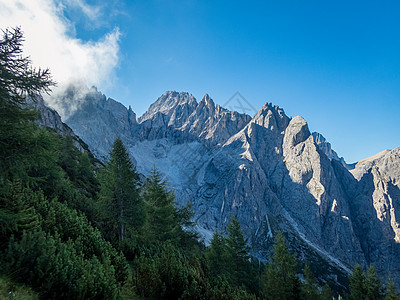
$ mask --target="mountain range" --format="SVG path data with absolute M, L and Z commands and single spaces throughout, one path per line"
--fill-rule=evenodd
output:
M 74 134 L 80 137 L 100 160 L 105 160 L 115 139 L 121 137 L 138 171 L 146 176 L 155 167 L 161 172 L 170 189 L 174 190 L 178 204 L 192 203 L 195 215 L 196 229 L 207 244 L 216 230 L 223 231 L 233 214 L 238 219 L 256 257 L 266 259 L 271 251 L 274 236 L 279 230 L 283 231 L 299 259 L 321 265 L 320 280 L 343 284 L 347 275 L 356 263 L 366 266 L 372 264 L 384 279 L 390 274 L 400 285 L 400 147 L 393 150 L 387 150 L 353 164 L 347 164 L 332 148 L 329 142 L 319 133 L 310 133 L 306 120 L 299 116 L 288 117 L 283 109 L 266 102 L 253 117 L 217 106 L 208 94 L 198 102 L 190 93 L 170 91 L 160 96 L 139 119 L 131 107 L 127 108 L 120 103 L 104 95 L 95 88 L 84 90 L 71 86 L 62 93 L 51 97 L 51 102 Z M 49 116 L 48 108 L 42 108 L 42 120 Z M 43 125 L 52 127 L 58 115 Z

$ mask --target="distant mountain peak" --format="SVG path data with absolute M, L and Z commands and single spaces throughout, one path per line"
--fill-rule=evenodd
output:
M 331 145 L 322 134 L 317 132 L 313 132 L 312 135 L 315 142 L 318 146 L 321 151 L 331 160 L 335 160 L 340 162 L 346 169 L 350 170 L 354 168 L 355 164 L 347 164 L 343 157 L 339 157 L 339 155 L 333 150 Z
M 276 130 L 283 131 L 288 125 L 291 118 L 287 117 L 283 109 L 278 106 L 271 103 L 265 103 L 253 118 L 251 122 L 269 129 L 272 130 Z
M 206 93 L 203 97 L 201 101 L 199 102 L 204 102 L 204 104 L 208 107 L 213 109 L 215 108 L 215 104 L 211 97 Z
M 186 92 L 167 91 L 152 104 L 149 108 L 139 119 L 139 124 L 147 120 L 152 118 L 155 114 L 159 112 L 166 115 L 170 117 L 170 116 L 174 115 L 174 111 L 179 110 L 184 110 L 190 115 L 194 110 L 197 106 L 197 102 L 193 95 Z

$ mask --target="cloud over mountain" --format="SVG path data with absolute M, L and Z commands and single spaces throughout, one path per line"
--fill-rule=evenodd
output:
M 84 81 L 88 85 L 99 85 L 107 87 L 111 82 L 115 74 L 114 70 L 119 63 L 119 47 L 120 33 L 117 27 L 97 40 L 84 40 L 77 37 L 74 23 L 67 17 L 66 11 L 69 7 L 78 10 L 90 23 L 101 22 L 102 7 L 90 5 L 83 0 L 69 0 L 65 1 L 49 0 L 32 0 L 28 1 L 8 0 L 0 0 L 0 28 L 21 26 L 25 36 L 24 53 L 31 57 L 34 66 L 50 69 L 53 76 L 61 88 L 71 82 Z

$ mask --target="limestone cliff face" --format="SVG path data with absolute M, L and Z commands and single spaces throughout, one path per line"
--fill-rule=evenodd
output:
M 40 127 L 45 128 L 49 128 L 53 130 L 58 134 L 62 136 L 71 136 L 75 145 L 81 152 L 85 152 L 89 153 L 90 157 L 94 157 L 93 153 L 89 149 L 88 145 L 78 136 L 75 133 L 67 124 L 63 122 L 60 116 L 57 111 L 47 106 L 42 96 L 37 94 L 34 98 L 30 97 L 27 97 L 26 102 L 28 107 L 34 108 L 38 113 L 38 117 L 35 123 Z
M 400 148 L 385 152 L 373 158 L 360 161 L 350 173 L 342 161 L 332 156 L 334 152 L 322 136 L 310 133 L 307 122 L 300 116 L 289 118 L 282 109 L 269 103 L 264 104 L 254 117 L 230 111 L 215 104 L 207 94 L 199 102 L 189 93 L 165 92 L 138 120 L 133 112 L 112 99 L 108 99 L 96 90 L 90 90 L 79 103 L 79 108 L 72 113 L 70 108 L 66 122 L 89 146 L 100 157 L 106 157 L 115 138 L 119 135 L 127 147 L 139 171 L 145 175 L 155 165 L 165 177 L 170 188 L 174 189 L 178 203 L 193 202 L 198 231 L 208 241 L 216 229 L 223 230 L 233 214 L 239 219 L 256 255 L 264 259 L 273 242 L 272 236 L 281 228 L 296 243 L 299 256 L 305 259 L 312 253 L 345 272 L 356 263 L 367 265 L 371 263 L 386 277 L 388 269 L 400 283 L 400 231 L 399 227 L 400 193 Z
M 351 172 L 355 178 L 347 178 L 343 176 L 342 182 L 344 181 L 351 198 L 351 203 L 353 215 L 361 244 L 367 262 L 373 264 L 381 274 L 389 272 L 394 276 L 399 283 L 400 279 L 398 269 L 400 265 L 400 249 L 399 247 L 400 237 L 400 147 L 391 151 L 387 150 L 374 156 L 360 161 Z
M 306 121 L 302 117 L 298 116 L 293 118 L 286 129 L 283 144 L 283 151 L 284 161 L 288 174 L 284 179 L 285 194 L 280 199 L 290 214 L 304 229 L 310 239 L 318 244 L 323 241 L 321 246 L 338 258 L 351 264 L 355 262 L 364 263 L 364 259 L 359 242 L 355 236 L 349 204 L 344 191 L 337 180 L 335 173 L 327 156 L 319 149 L 309 131 Z
M 400 147 L 391 151 L 386 150 L 372 157 L 361 160 L 351 172 L 360 184 L 357 185 L 357 193 L 367 195 L 369 203 L 373 205 L 377 218 L 382 226 L 384 237 L 398 243 L 400 242 L 400 217 L 399 213 L 400 197 Z
M 323 135 L 317 132 L 313 132 L 312 135 L 314 139 L 314 140 L 319 147 L 322 152 L 324 152 L 327 157 L 331 160 L 335 160 L 340 162 L 345 168 L 349 170 L 354 169 L 356 163 L 349 164 L 345 161 L 343 157 L 339 157 L 339 156 L 332 148 L 331 144 L 327 141 Z
M 50 102 L 61 111 L 61 116 L 64 122 L 68 124 L 78 136 L 82 137 L 89 146 L 93 153 L 99 158 L 104 160 L 107 156 L 115 139 L 119 136 L 125 141 L 130 141 L 132 134 L 132 129 L 137 123 L 136 116 L 131 108 L 128 109 L 118 102 L 110 98 L 107 98 L 94 87 L 90 89 L 80 87 L 70 86 L 64 93 L 56 95 L 54 99 Z
M 60 116 L 56 110 L 50 108 L 46 105 L 42 96 L 38 95 L 33 99 L 28 97 L 27 102 L 28 106 L 35 108 L 39 113 L 39 117 L 36 122 L 39 126 L 44 127 L 52 128 L 59 134 L 63 136 L 69 135 L 74 137 L 75 135 L 73 131 L 67 124 L 63 123 Z

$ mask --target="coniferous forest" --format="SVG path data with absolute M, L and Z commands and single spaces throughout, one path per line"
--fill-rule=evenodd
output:
M 216 232 L 207 248 L 194 231 L 193 214 L 190 205 L 178 207 L 174 201 L 174 192 L 169 190 L 156 168 L 144 179 L 140 179 L 121 139 L 116 139 L 107 162 L 101 163 L 90 152 L 78 150 L 77 144 L 81 142 L 70 136 L 60 136 L 51 129 L 41 128 L 34 123 L 39 114 L 27 105 L 27 96 L 33 99 L 40 93 L 50 93 L 53 85 L 49 70 L 32 69 L 29 59 L 22 56 L 23 35 L 20 28 L 3 30 L 0 42 L 0 274 L 0 299 L 329 299 L 341 297 L 352 299 L 399 299 L 394 282 L 378 279 L 373 266 L 367 272 L 357 265 L 349 279 L 350 284 L 347 293 L 340 296 L 328 286 L 317 281 L 309 265 L 300 267 L 294 255 L 290 252 L 283 233 L 275 234 L 274 254 L 262 261 L 250 256 L 250 249 L 237 220 L 233 216 L 225 232 Z

